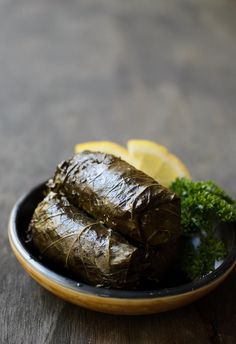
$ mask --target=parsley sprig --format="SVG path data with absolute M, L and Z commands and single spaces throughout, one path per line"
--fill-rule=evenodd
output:
M 215 234 L 215 228 L 216 224 L 236 221 L 236 202 L 224 191 L 212 181 L 202 181 L 196 182 L 183 178 L 177 178 L 171 185 L 170 189 L 176 193 L 181 198 L 181 219 L 182 237 L 186 238 L 182 265 L 183 269 L 192 280 L 199 278 L 213 270 L 216 262 L 223 258 L 227 252 L 224 244 Z M 198 244 L 194 244 L 193 239 L 198 237 Z

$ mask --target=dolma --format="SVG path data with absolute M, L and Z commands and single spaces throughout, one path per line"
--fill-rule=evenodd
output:
M 113 230 L 105 227 L 98 221 L 93 219 L 83 212 L 72 206 L 65 197 L 61 197 L 51 191 L 46 197 L 37 207 L 33 215 L 29 228 L 32 238 L 33 243 L 42 258 L 45 258 L 57 265 L 65 268 L 72 273 L 72 275 L 92 285 L 96 285 L 117 288 L 129 288 L 136 287 L 139 277 L 138 273 L 134 270 L 140 266 L 137 254 L 138 252 L 137 248 L 130 244 L 117 233 Z
M 146 263 L 145 269 L 141 269 L 140 278 L 144 285 L 144 286 L 150 282 L 154 282 L 154 285 L 157 285 L 165 279 L 171 272 L 170 270 L 171 266 L 175 266 L 176 262 L 178 261 L 178 257 L 180 252 L 180 242 L 181 241 L 177 240 L 172 241 L 154 248 L 155 247 L 149 247 L 147 251 L 145 259 Z
M 61 163 L 58 167 L 54 177 L 48 184 L 51 190 L 64 194 L 74 205 L 83 209 L 89 214 L 104 223 L 109 227 L 118 231 L 128 238 L 141 243 L 155 246 L 176 239 L 180 233 L 180 200 L 175 194 L 141 171 L 130 165 L 126 162 L 112 155 L 96 152 L 84 151 L 68 160 Z

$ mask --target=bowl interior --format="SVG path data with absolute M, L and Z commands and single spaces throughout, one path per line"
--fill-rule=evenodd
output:
M 10 222 L 10 232 L 11 238 L 18 251 L 25 260 L 29 260 L 32 267 L 41 271 L 40 272 L 61 284 L 72 289 L 105 297 L 130 298 L 160 297 L 180 294 L 186 292 L 197 289 L 207 284 L 223 274 L 235 262 L 236 256 L 236 237 L 235 224 L 219 226 L 217 229 L 217 233 L 224 243 L 229 254 L 219 263 L 217 268 L 212 272 L 198 280 L 193 282 L 188 282 L 184 276 L 175 271 L 170 273 L 171 277 L 167 279 L 159 289 L 153 289 L 138 291 L 131 291 L 100 288 L 87 285 L 80 281 L 70 278 L 67 272 L 61 269 L 57 269 L 53 266 L 40 260 L 36 251 L 27 237 L 27 232 L 28 226 L 33 214 L 34 210 L 39 202 L 44 198 L 45 187 L 45 183 L 42 183 L 27 194 L 18 201 L 12 211 Z

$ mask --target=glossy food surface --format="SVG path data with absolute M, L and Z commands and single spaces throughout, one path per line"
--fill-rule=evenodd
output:
M 166 274 L 169 267 L 178 254 L 178 242 L 172 242 L 155 249 L 142 246 L 136 247 L 128 242 L 118 232 L 106 227 L 100 222 L 90 217 L 86 213 L 70 204 L 64 196 L 58 196 L 55 192 L 50 192 L 38 205 L 35 210 L 27 232 L 27 241 L 32 242 L 40 259 L 49 262 L 50 266 L 67 270 L 71 276 L 81 281 L 100 287 L 131 289 L 138 289 L 144 287 L 148 282 L 158 283 L 162 277 Z
M 179 237 L 180 219 L 180 203 L 179 199 L 176 195 L 142 172 L 120 159 L 108 154 L 85 151 L 76 155 L 71 159 L 63 162 L 59 165 L 53 180 L 49 183 L 52 190 L 65 194 L 73 204 L 80 207 L 99 220 L 103 221 L 108 226 L 122 233 L 129 238 L 142 242 L 146 242 L 151 245 L 161 244 Z
M 132 282 L 134 284 L 139 275 L 130 272 L 131 262 L 137 255 L 137 248 L 130 244 L 117 233 L 110 229 L 105 227 L 98 221 L 91 218 L 82 211 L 79 211 L 69 203 L 65 197 L 59 197 L 51 191 L 47 196 L 37 207 L 34 213 L 30 226 L 30 230 L 33 242 L 42 257 L 46 257 L 56 264 L 58 264 L 72 272 L 75 277 L 84 279 L 82 281 L 95 285 L 114 287 L 124 287 Z

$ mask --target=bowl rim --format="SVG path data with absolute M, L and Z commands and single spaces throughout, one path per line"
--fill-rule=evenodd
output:
M 229 270 L 233 269 L 233 266 L 236 265 L 236 231 L 234 235 L 234 247 L 221 265 L 213 271 L 199 279 L 176 287 L 167 288 L 152 290 L 147 290 L 137 291 L 102 288 L 93 286 L 87 284 L 62 275 L 54 271 L 40 262 L 37 258 L 32 255 L 23 244 L 18 234 L 17 222 L 16 220 L 21 209 L 25 202 L 32 197 L 33 193 L 41 192 L 46 183 L 44 182 L 37 185 L 18 199 L 11 211 L 8 226 L 8 235 L 10 243 L 21 257 L 31 268 L 36 270 L 45 277 L 51 280 L 55 283 L 65 288 L 81 293 L 104 298 L 129 299 L 145 299 L 160 298 L 162 299 L 166 297 L 183 295 L 183 294 L 198 290 L 212 283 L 225 274 Z

